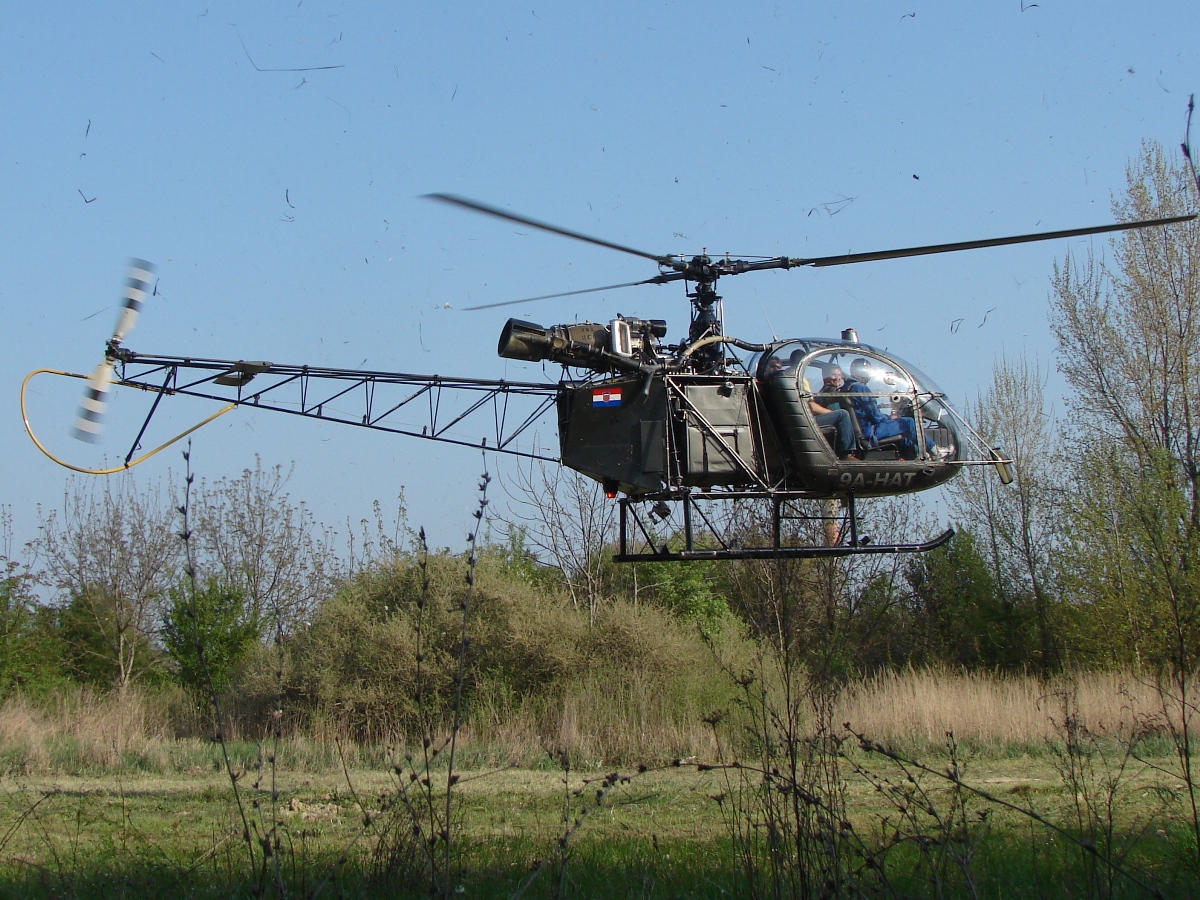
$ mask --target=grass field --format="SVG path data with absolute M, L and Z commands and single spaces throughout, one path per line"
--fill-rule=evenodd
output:
M 745 895 L 753 886 L 735 860 L 726 815 L 741 815 L 753 831 L 762 811 L 733 808 L 743 770 L 699 771 L 688 765 L 638 773 L 609 792 L 602 804 L 583 814 L 601 771 L 571 773 L 569 793 L 561 771 L 524 769 L 465 773 L 455 789 L 454 888 L 464 896 L 509 897 L 520 890 L 540 859 L 543 864 L 524 896 L 713 897 Z M 5 836 L 0 858 L 0 891 L 7 896 L 250 896 L 254 879 L 228 779 L 212 770 L 162 776 L 149 774 L 4 778 L 0 814 Z M 278 822 L 280 882 L 289 896 L 305 896 L 320 884 L 343 853 L 348 861 L 322 891 L 325 896 L 427 895 L 421 864 L 396 847 L 396 837 L 411 827 L 407 817 L 378 814 L 396 789 L 396 778 L 376 769 L 343 774 L 279 772 L 275 804 L 268 789 L 254 790 L 254 771 L 242 778 L 247 813 L 263 830 Z M 1038 896 L 1151 895 L 1136 884 L 1101 867 L 1102 882 L 1087 871 L 1089 855 L 1047 827 L 973 795 L 965 800 L 962 854 L 969 870 L 953 864 L 933 878 L 912 848 L 901 846 L 889 856 L 889 886 L 910 896 Z M 1188 863 L 1185 804 L 1178 785 L 1153 770 L 1154 760 L 1125 774 L 1114 807 L 1114 847 L 1123 867 L 1167 896 L 1195 896 L 1196 879 Z M 964 780 L 1001 800 L 1028 808 L 1076 833 L 1076 807 L 1051 756 L 976 759 L 967 764 Z M 863 775 L 847 773 L 848 812 L 858 833 L 881 842 L 902 823 L 896 807 Z M 853 751 L 850 759 L 895 786 L 908 783 L 893 763 Z M 955 807 L 948 782 L 925 779 L 928 795 L 942 814 L 953 819 Z M 584 816 L 568 841 L 565 866 L 555 857 L 568 801 L 570 824 Z M 889 893 L 865 871 L 858 879 L 868 895 Z M 377 816 L 371 828 L 363 830 L 364 809 Z
M 838 855 L 838 895 L 923 897 L 1192 897 L 1200 894 L 1192 793 L 1162 729 L 1139 737 L 1129 755 L 1131 728 L 1154 713 L 1157 697 L 1140 678 L 1095 675 L 1074 681 L 1069 696 L 1032 679 L 913 672 L 862 681 L 844 693 L 834 716 L 868 732 L 900 758 L 864 750 L 847 732 L 839 754 L 817 755 L 799 780 L 788 775 L 789 748 L 742 743 L 740 764 L 718 753 L 701 723 L 680 732 L 681 714 L 662 725 L 663 709 L 634 692 L 585 693 L 563 702 L 561 719 L 539 720 L 575 762 L 568 774 L 528 744 L 536 729 L 513 708 L 503 730 L 489 733 L 476 724 L 464 732 L 451 808 L 449 892 L 468 897 L 699 897 L 823 895 L 821 882 L 804 881 L 805 867 Z M 153 701 L 64 695 L 47 704 L 10 701 L 0 712 L 0 896 L 26 897 L 429 896 L 428 864 L 412 835 L 414 820 L 433 832 L 436 814 L 395 802 L 410 775 L 398 780 L 383 747 L 345 746 L 329 735 L 295 735 L 280 744 L 275 772 L 252 740 L 229 743 L 242 802 L 239 808 L 217 744 L 173 735 Z M 428 772 L 438 798 L 444 798 L 445 768 Z M 681 766 L 663 762 L 675 747 L 692 754 Z M 1079 726 L 1071 738 L 1063 724 L 1068 711 Z M 641 744 L 613 744 L 624 729 Z M 274 834 L 270 858 L 257 838 Z M 614 770 L 624 775 L 608 789 L 603 777 Z M 525 735 L 507 745 L 503 734 Z

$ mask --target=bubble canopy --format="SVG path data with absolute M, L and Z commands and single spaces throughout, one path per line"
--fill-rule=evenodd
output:
M 782 342 L 751 357 L 747 369 L 759 379 L 781 375 L 795 379 L 798 390 L 819 406 L 828 409 L 847 408 L 861 418 L 864 404 L 870 403 L 886 416 L 913 419 L 928 452 L 947 458 L 956 455 L 960 442 L 956 421 L 944 392 L 923 371 L 892 353 L 861 343 L 815 339 L 796 339 Z M 853 387 L 856 403 L 848 403 L 845 398 Z

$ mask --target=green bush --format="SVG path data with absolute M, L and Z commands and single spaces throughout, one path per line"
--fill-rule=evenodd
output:
M 228 686 L 237 665 L 261 636 L 261 623 L 247 608 L 242 591 L 210 580 L 201 590 L 187 583 L 171 590 L 161 634 L 164 647 L 176 666 L 176 675 L 181 686 L 200 697 L 207 697 L 210 690 L 220 696 Z
M 0 699 L 18 692 L 36 695 L 46 693 L 62 683 L 67 676 L 63 663 L 63 649 L 55 630 L 54 611 L 36 604 L 27 580 L 16 572 L 16 566 L 0 556 Z
M 307 720 L 323 720 L 362 741 L 414 734 L 449 719 L 462 632 L 462 604 L 467 597 L 466 562 L 457 556 L 430 556 L 423 570 L 414 558 L 400 557 L 347 583 L 318 609 L 310 625 L 287 644 L 287 710 Z M 587 614 L 501 558 L 483 556 L 476 569 L 470 601 L 465 692 L 469 702 L 482 689 L 493 699 L 499 692 L 517 704 L 529 698 L 560 698 L 567 684 L 584 672 L 597 669 L 662 679 L 713 669 L 713 661 L 694 623 L 685 621 L 664 608 L 619 601 L 609 604 L 591 623 Z M 264 678 L 268 660 L 253 662 L 244 671 L 242 693 L 261 696 L 273 690 Z

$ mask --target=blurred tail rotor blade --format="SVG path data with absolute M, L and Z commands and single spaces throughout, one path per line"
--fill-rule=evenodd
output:
M 77 439 L 94 444 L 99 440 L 103 424 L 103 420 L 114 375 L 114 363 L 106 358 L 89 375 L 83 398 L 80 404 L 73 433 Z
M 115 377 L 115 361 L 116 349 L 137 322 L 154 272 L 154 264 L 134 257 L 129 263 L 121 311 L 104 360 L 90 373 L 77 415 L 73 433 L 77 439 L 91 443 L 98 442 L 103 426 L 103 421 Z
M 112 338 L 113 342 L 119 344 L 134 326 L 141 311 L 154 270 L 154 265 L 147 261 L 135 258 L 130 260 L 127 283 L 125 289 L 123 307 Z

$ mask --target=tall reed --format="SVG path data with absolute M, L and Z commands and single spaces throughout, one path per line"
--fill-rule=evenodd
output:
M 460 753 L 468 765 L 542 765 L 548 745 L 570 752 L 574 767 L 658 762 L 691 757 L 714 759 L 715 746 L 703 716 L 728 704 L 720 675 L 682 666 L 675 672 L 597 668 L 559 679 L 554 689 L 542 694 L 515 696 L 504 684 L 486 681 L 479 686 L 459 740 Z M 182 691 L 164 688 L 132 690 L 123 698 L 75 685 L 43 698 L 12 696 L 0 705 L 0 771 L 16 774 L 110 771 L 122 767 L 164 772 L 211 766 L 214 753 L 196 710 Z M 874 675 L 852 682 L 842 694 L 834 719 L 868 731 L 875 740 L 913 749 L 942 747 L 948 730 L 977 750 L 1000 754 L 1036 751 L 1056 739 L 1058 682 L 1043 682 L 1031 676 L 944 670 L 904 670 Z M 1069 678 L 1081 722 L 1095 735 L 1113 735 L 1162 710 L 1152 681 L 1133 672 L 1081 673 Z M 380 735 L 380 745 L 348 745 L 334 722 L 308 719 L 285 730 L 278 753 L 281 761 L 298 770 L 336 769 L 339 765 L 338 741 L 351 765 L 374 766 L 383 756 L 383 746 L 404 747 L 404 735 Z M 233 745 L 262 738 L 261 728 L 230 726 L 225 737 Z
M 870 731 L 876 740 L 912 746 L 940 746 L 950 730 L 960 739 L 1000 750 L 1030 749 L 1056 738 L 1055 720 L 1059 713 L 1054 698 L 1068 685 L 1076 698 L 1079 720 L 1095 734 L 1114 735 L 1137 724 L 1134 719 L 1158 712 L 1162 707 L 1151 679 L 1130 671 L 1066 674 L 1046 682 L 1029 675 L 1012 675 L 944 669 L 908 670 L 881 673 L 858 681 L 845 693 L 838 718 Z

